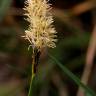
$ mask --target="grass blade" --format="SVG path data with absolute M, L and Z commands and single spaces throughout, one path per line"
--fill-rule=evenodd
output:
M 90 96 L 96 96 L 96 95 L 90 88 L 86 86 L 82 83 L 81 82 L 79 78 L 78 78 L 71 72 L 62 64 L 54 57 L 50 54 L 49 53 L 49 57 L 60 67 L 65 74 L 69 77 L 79 86 L 80 86 L 84 89 L 86 93 L 90 94 Z

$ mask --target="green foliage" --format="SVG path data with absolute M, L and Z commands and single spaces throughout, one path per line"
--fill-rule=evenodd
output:
M 54 57 L 50 54 L 49 53 L 49 57 L 53 60 L 53 64 L 54 62 L 61 68 L 59 69 L 63 69 L 62 70 L 66 75 L 70 77 L 70 79 L 72 79 L 77 85 L 82 87 L 83 91 L 84 89 L 86 93 L 91 94 L 88 96 L 96 96 L 96 94 L 90 89 L 82 83 L 80 81 L 75 75 L 71 72 L 62 64 Z
M 11 5 L 12 0 L 0 0 L 0 23 L 1 21 L 4 17 L 8 10 L 10 5 Z
M 83 32 L 83 34 L 80 29 L 75 26 L 75 27 L 70 24 L 68 23 L 70 22 L 64 22 L 67 20 L 62 20 L 61 18 L 57 18 L 56 16 L 56 26 L 58 33 L 58 35 L 62 36 L 62 38 L 58 40 L 57 47 L 54 49 L 49 49 L 49 53 L 52 54 L 51 58 L 48 58 L 44 64 L 44 66 L 47 62 L 48 64 L 47 66 L 43 68 L 43 65 L 42 67 L 35 77 L 33 81 L 30 86 L 31 86 L 31 96 L 38 96 L 40 88 L 43 86 L 48 86 L 49 81 L 45 79 L 47 76 L 47 79 L 51 77 L 49 75 L 55 67 L 59 67 L 60 71 L 61 71 L 62 68 L 62 74 L 67 74 L 65 75 L 69 76 L 70 80 L 72 79 L 78 86 L 82 86 L 82 87 L 86 92 L 87 93 L 86 96 L 95 96 L 95 93 L 87 87 L 80 82 L 80 80 L 70 71 L 74 71 L 77 69 L 82 67 L 82 66 L 85 62 L 85 56 L 87 47 L 89 42 L 90 36 L 91 35 L 87 32 Z M 23 42 L 19 41 L 19 40 L 16 36 L 16 34 L 18 34 L 18 32 L 16 33 L 13 29 L 8 28 L 5 33 L 8 35 L 2 35 L 1 33 L 0 36 L 0 51 L 5 52 L 12 54 L 25 54 L 30 55 L 30 59 L 31 58 L 32 50 L 29 51 L 27 50 L 28 44 L 24 44 L 25 42 L 25 41 Z M 19 87 L 12 86 L 6 84 L 6 86 L 1 86 L 0 84 L 0 96 L 15 96 L 12 94 L 14 94 L 19 90 L 20 91 L 22 89 L 20 86 L 20 90 L 19 89 Z M 0 0 L 0 22 L 1 22 L 7 13 L 8 10 L 10 5 L 11 5 L 12 0 Z M 21 76 L 25 74 L 26 75 L 26 79 L 31 76 L 31 69 L 30 64 L 28 62 L 27 66 L 30 67 L 29 69 L 23 69 L 23 70 L 18 67 L 14 66 L 15 65 L 7 66 L 11 68 L 9 68 L 12 72 L 15 71 Z M 67 34 L 72 34 L 69 36 L 61 35 L 61 30 L 63 34 L 64 33 L 67 32 Z M 22 27 L 28 27 L 26 24 Z M 75 75 L 80 75 L 77 71 L 77 74 Z M 4 31 L 0 31 L 2 33 L 4 33 Z M 13 46 L 9 46 L 12 44 L 13 44 Z M 80 53 L 76 52 L 79 51 L 80 51 Z M 29 85 L 27 85 L 28 87 L 29 90 Z M 57 95 L 53 95 L 51 96 L 55 96 Z M 54 91 L 53 88 L 52 91 Z M 22 1 L 24 0 L 20 0 Z M 10 86 L 10 88 L 8 87 Z M 63 29 L 65 30 L 62 30 Z
M 11 82 L 11 84 L 9 83 L 8 84 L 2 84 L 2 85 L 0 85 L 0 96 L 16 96 L 16 94 L 19 94 L 21 90 L 23 89 L 21 85 L 16 85 L 16 84 L 14 84 L 14 82 Z M 13 84 L 12 83 L 13 83 Z M 13 86 L 14 85 L 14 86 Z

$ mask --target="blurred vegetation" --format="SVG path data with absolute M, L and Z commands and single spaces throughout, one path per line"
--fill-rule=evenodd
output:
M 90 0 L 86 1 L 82 0 L 74 0 L 70 2 L 70 0 L 50 0 L 50 1 L 53 5 L 52 13 L 54 17 L 54 24 L 58 33 L 58 38 L 57 47 L 53 49 L 44 48 L 41 54 L 41 55 L 38 67 L 38 71 L 35 78 L 34 79 L 32 87 L 32 92 L 33 96 L 75 96 L 77 93 L 78 87 L 76 83 L 76 82 L 80 85 L 82 86 L 82 83 L 79 81 L 74 82 L 77 77 L 81 78 L 85 63 L 86 63 L 86 58 L 87 50 L 91 36 L 93 30 L 94 24 L 93 25 L 94 17 L 92 11 L 93 13 L 94 6 L 96 3 L 94 4 L 94 0 L 90 1 Z M 28 22 L 24 20 L 23 12 L 24 2 L 26 0 L 0 0 L 0 96 L 27 96 L 29 88 L 30 83 L 31 71 L 32 54 L 32 50 L 31 48 L 28 52 L 28 46 L 29 46 L 28 42 L 24 40 L 24 38 L 20 37 L 24 35 L 24 28 L 25 30 L 28 26 Z M 96 74 L 95 69 L 96 71 L 96 66 L 94 65 L 93 64 L 92 74 L 89 79 L 89 83 L 88 84 L 90 88 L 86 89 L 88 88 L 84 86 L 82 87 L 90 93 L 90 89 L 95 91 L 96 91 L 96 86 L 95 82 Z M 55 61 L 47 55 L 50 54 L 56 59 Z M 67 68 L 67 69 L 69 73 L 66 74 L 66 70 L 63 68 Z M 89 94 L 85 96 L 94 96 L 96 95 L 91 95 Z M 73 72 L 75 76 L 77 76 L 75 79 L 73 75 L 72 74 Z M 95 58 L 93 63 L 95 63 Z M 58 62 L 60 63 L 58 67 Z M 70 69 L 72 73 L 69 72 Z M 59 67 L 62 66 L 62 68 Z

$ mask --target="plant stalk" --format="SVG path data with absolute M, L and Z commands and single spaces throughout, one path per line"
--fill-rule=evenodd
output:
M 32 96 L 32 86 L 33 80 L 35 76 L 35 75 L 37 72 L 37 67 L 39 62 L 40 54 L 40 50 L 39 52 L 37 48 L 33 48 L 32 61 L 32 73 L 30 85 L 28 96 Z
M 35 75 L 34 67 L 35 65 L 35 49 L 33 48 L 32 61 L 32 73 L 30 85 L 28 96 L 32 96 L 32 82 Z

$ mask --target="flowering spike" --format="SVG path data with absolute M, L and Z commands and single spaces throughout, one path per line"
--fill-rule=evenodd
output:
M 48 0 L 28 0 L 25 2 L 25 6 L 24 10 L 26 11 L 27 20 L 30 24 L 29 23 L 29 27 L 25 32 L 25 38 L 28 39 L 29 42 L 31 43 L 32 47 L 36 47 L 37 49 L 41 49 L 40 48 L 48 46 L 48 47 L 52 47 L 52 48 L 56 47 L 55 43 L 57 40 L 55 39 L 56 35 L 56 31 L 52 24 L 53 23 L 53 19 L 52 16 L 49 11 L 50 11 L 51 8 L 49 4 L 48 5 Z

